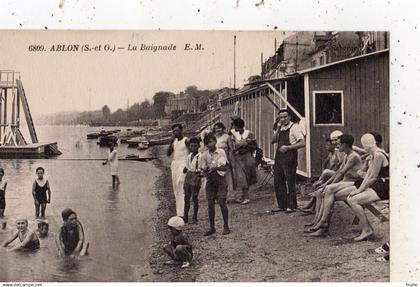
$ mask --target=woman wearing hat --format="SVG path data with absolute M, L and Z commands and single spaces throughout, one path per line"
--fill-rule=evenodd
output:
M 347 200 L 353 210 L 359 219 L 362 227 L 362 231 L 360 235 L 353 239 L 356 241 L 360 241 L 367 238 L 373 234 L 373 228 L 369 223 L 364 210 L 364 205 L 369 204 L 376 201 L 389 199 L 389 155 L 382 149 L 378 147 L 374 134 L 368 133 L 362 136 L 361 140 L 363 147 L 371 156 L 371 161 L 369 167 L 363 180 L 355 183 L 355 186 L 349 195 Z

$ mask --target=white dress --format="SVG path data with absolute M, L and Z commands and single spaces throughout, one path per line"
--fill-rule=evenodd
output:
M 182 140 L 175 139 L 173 143 L 173 157 L 171 165 L 171 173 L 172 177 L 173 191 L 175 196 L 176 204 L 176 212 L 177 216 L 184 216 L 184 189 L 183 187 L 185 179 L 185 175 L 183 172 L 185 166 L 186 168 L 187 159 L 189 152 L 186 143 L 187 138 L 185 136 Z
M 110 165 L 111 176 L 112 175 L 117 175 L 118 173 L 118 157 L 117 152 L 115 149 L 111 152 L 108 152 L 108 161 Z

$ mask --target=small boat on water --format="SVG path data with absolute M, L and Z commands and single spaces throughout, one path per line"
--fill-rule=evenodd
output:
M 132 138 L 142 136 L 145 132 L 145 130 L 138 130 L 126 129 L 128 130 L 118 132 L 116 135 L 120 140 L 121 143 L 127 143 L 127 140 L 132 139 Z
M 150 139 L 149 142 L 149 146 L 161 145 L 165 145 L 170 144 L 171 140 L 172 142 L 172 137 L 170 136 L 166 136 L 168 137 L 164 137 L 156 139 Z
M 137 149 L 140 150 L 144 150 L 148 148 L 149 146 L 149 141 L 145 140 L 139 143 L 138 144 L 138 145 Z
M 138 144 L 147 140 L 146 139 L 144 136 L 137 136 L 139 137 L 134 137 L 126 141 L 127 144 L 128 142 L 128 147 L 138 147 Z
M 87 139 L 96 139 L 102 136 L 108 136 L 119 132 L 122 131 L 118 129 L 116 130 L 110 130 L 108 131 L 104 130 L 99 131 L 101 132 L 91 133 L 87 134 Z
M 98 138 L 97 144 L 102 147 L 107 146 L 115 145 L 117 143 L 118 139 L 116 136 L 110 135 L 106 135 L 108 136 L 102 136 Z

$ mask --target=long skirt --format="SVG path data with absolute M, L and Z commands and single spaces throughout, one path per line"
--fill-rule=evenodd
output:
M 254 157 L 249 152 L 244 154 L 238 154 L 234 155 L 233 166 L 233 171 L 235 186 L 236 189 L 240 189 L 247 188 L 257 182 L 256 169 L 256 162 Z

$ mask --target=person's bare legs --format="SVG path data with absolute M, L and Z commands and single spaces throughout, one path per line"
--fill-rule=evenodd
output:
M 353 210 L 356 215 L 359 219 L 362 230 L 361 234 L 353 239 L 356 241 L 360 241 L 365 239 L 373 234 L 373 229 L 370 225 L 367 218 L 363 205 L 364 205 L 380 200 L 380 199 L 374 190 L 370 188 L 348 199 L 348 203 Z
M 326 227 L 328 219 L 329 216 L 335 200 L 335 194 L 342 189 L 346 188 L 350 186 L 353 186 L 355 184 L 352 182 L 341 182 L 337 183 L 331 184 L 326 187 L 324 191 L 323 208 L 322 214 L 320 219 L 316 225 L 315 224 L 314 229 L 318 229 L 321 227 Z

